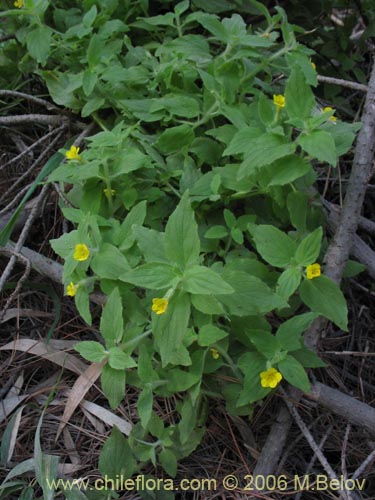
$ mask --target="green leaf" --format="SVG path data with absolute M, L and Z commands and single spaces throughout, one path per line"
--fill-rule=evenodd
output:
M 262 93 L 259 95 L 258 108 L 258 113 L 260 118 L 264 125 L 269 126 L 272 124 L 275 118 L 275 107 L 272 101 Z
M 170 265 L 162 263 L 149 263 L 128 271 L 120 276 L 120 279 L 125 282 L 144 288 L 159 290 L 175 285 L 179 279 L 179 276 L 176 269 Z
M 146 384 L 139 396 L 137 404 L 137 408 L 138 412 L 141 422 L 143 428 L 146 429 L 150 420 L 152 412 L 153 400 L 153 395 L 152 388 L 151 384 Z
M 102 108 L 105 102 L 105 99 L 99 96 L 95 96 L 91 98 L 90 98 L 83 107 L 81 111 L 81 115 L 84 119 L 85 118 L 89 116 L 96 111 L 101 108 Z
M 223 213 L 226 224 L 230 229 L 236 227 L 237 221 L 234 215 L 230 210 L 226 209 L 224 209 Z
M 280 158 L 293 154 L 296 148 L 296 143 L 286 143 L 284 138 L 276 134 L 267 133 L 258 138 L 248 144 L 248 150 L 244 155 L 244 160 L 240 166 L 237 177 L 239 179 L 252 174 L 259 168 L 269 165 Z
M 268 225 L 261 225 L 253 227 L 252 232 L 257 250 L 264 260 L 265 260 L 270 264 L 277 267 L 284 267 L 288 266 L 292 258 L 295 254 L 296 248 L 296 243 L 287 235 L 274 226 Z
M 313 321 L 317 316 L 317 314 L 312 312 L 299 315 L 294 317 L 286 321 L 280 325 L 276 333 L 276 337 L 280 343 L 283 350 L 292 351 L 300 349 L 302 345 L 302 340 L 301 336 L 310 326 Z
M 99 63 L 102 57 L 104 45 L 104 42 L 100 36 L 100 35 L 95 33 L 91 35 L 86 55 L 88 64 L 89 65 L 89 69 L 93 70 Z
M 154 99 L 150 109 L 151 112 L 157 111 L 164 108 L 170 113 L 182 117 L 189 118 L 193 118 L 199 115 L 200 112 L 199 105 L 196 99 L 187 96 L 181 95 L 168 94 L 158 99 Z
M 91 27 L 97 15 L 97 9 L 96 5 L 93 5 L 85 14 L 82 19 L 82 24 L 86 27 Z
M 99 470 L 102 475 L 114 480 L 119 477 L 131 478 L 136 469 L 136 463 L 127 439 L 116 426 L 114 426 L 110 436 L 105 442 L 99 457 Z
M 285 92 L 286 106 L 286 110 L 291 118 L 297 118 L 303 120 L 309 117 L 313 108 L 315 105 L 315 99 L 310 87 L 306 82 L 303 72 L 301 71 L 299 67 L 294 67 L 288 80 L 287 81 Z
M 117 153 L 115 158 L 114 158 L 111 177 L 114 179 L 119 176 L 138 170 L 147 165 L 148 159 L 146 155 L 141 152 L 138 148 L 134 147 L 127 147 Z
M 100 323 L 100 331 L 106 343 L 107 348 L 113 347 L 117 343 L 121 341 L 123 334 L 123 308 L 122 301 L 118 287 L 115 287 L 109 296 L 103 308 Z
M 134 243 L 135 239 L 135 234 L 133 225 L 142 225 L 145 219 L 146 215 L 147 205 L 147 201 L 145 200 L 139 203 L 132 208 L 121 225 L 117 236 L 116 243 L 119 247 L 121 251 L 128 250 Z
M 80 110 L 82 106 L 81 102 L 75 97 L 74 92 L 83 83 L 78 80 L 83 79 L 83 73 L 76 75 L 69 73 L 48 70 L 38 72 L 42 77 L 48 88 L 48 90 L 52 98 L 55 103 L 66 107 L 76 111 Z
M 301 233 L 306 233 L 306 225 L 307 213 L 310 208 L 308 205 L 308 199 L 306 194 L 299 191 L 293 191 L 288 194 L 287 199 L 287 206 L 290 217 L 290 220 L 294 227 Z
M 198 340 L 198 344 L 203 347 L 211 345 L 224 338 L 228 336 L 227 332 L 213 325 L 209 324 L 199 329 Z
M 340 328 L 345 331 L 348 331 L 348 312 L 345 298 L 337 284 L 326 276 L 322 275 L 313 279 L 305 279 L 300 286 L 300 294 L 303 301 L 311 310 L 324 316 L 336 324 Z
M 202 14 L 197 17 L 197 21 L 208 31 L 212 34 L 219 40 L 223 42 L 227 42 L 228 38 L 227 31 L 221 22 L 215 16 L 208 14 Z
M 108 364 L 103 366 L 101 376 L 101 385 L 104 393 L 109 402 L 111 409 L 117 408 L 125 396 L 126 373 L 125 370 L 120 370 L 111 368 Z
M 98 275 L 101 278 L 113 279 L 117 280 L 123 274 L 130 269 L 130 267 L 124 255 L 113 245 L 109 243 L 104 243 L 100 245 L 99 252 L 95 253 L 90 263 L 90 266 L 94 273 Z
M 259 352 L 264 355 L 267 359 L 271 360 L 275 355 L 275 354 L 279 352 L 282 346 L 280 344 L 277 338 L 267 331 L 262 331 L 256 330 L 251 332 L 250 337 L 251 341 Z
M 293 356 L 300 362 L 303 367 L 308 368 L 314 368 L 325 367 L 328 365 L 324 361 L 320 359 L 314 351 L 310 350 L 303 346 L 302 348 L 293 352 Z
M 39 63 L 43 66 L 46 64 L 51 47 L 51 41 L 52 31 L 49 27 L 45 26 L 41 26 L 36 28 L 32 31 L 27 34 L 26 38 L 27 48 L 30 55 L 32 57 Z
M 191 371 L 186 371 L 179 368 L 175 368 L 168 371 L 167 375 L 168 381 L 167 388 L 170 392 L 174 393 L 179 392 L 183 392 L 187 390 L 197 383 L 201 378 L 202 373 L 195 372 Z
M 244 237 L 242 231 L 238 228 L 232 228 L 231 231 L 231 236 L 234 241 L 235 242 L 240 245 L 242 245 L 244 241 Z
M 87 292 L 86 287 L 81 287 L 81 286 L 77 288 L 77 292 L 74 298 L 77 309 L 81 316 L 86 322 L 87 324 L 92 325 L 92 319 L 90 309 L 90 303 L 88 291 Z
M 136 239 L 139 248 L 144 256 L 146 261 L 151 262 L 168 262 L 167 258 L 166 258 L 164 234 L 154 230 L 139 226 L 133 226 L 132 231 Z
M 189 4 L 190 4 L 189 0 L 184 0 L 180 2 L 174 7 L 174 13 L 175 11 L 176 15 L 181 16 L 185 11 L 189 9 Z
M 185 271 L 181 284 L 182 289 L 193 294 L 208 295 L 217 295 L 233 293 L 233 288 L 217 273 L 209 268 L 202 266 L 192 266 Z
M 230 313 L 236 316 L 245 316 L 263 314 L 277 308 L 286 307 L 287 304 L 283 298 L 276 294 L 261 280 L 245 272 L 239 271 L 230 271 L 223 274 L 226 282 L 230 284 L 234 290 L 234 293 L 227 295 L 219 295 L 218 298 L 228 309 Z
M 101 362 L 108 356 L 103 346 L 99 342 L 91 341 L 83 341 L 75 345 L 74 348 L 80 355 L 89 361 L 94 362 Z
M 219 314 L 220 315 L 224 313 L 224 309 L 220 302 L 213 296 L 200 294 L 192 294 L 191 299 L 192 305 L 199 311 L 205 313 L 203 314 L 215 315 Z
M 366 266 L 356 261 L 350 260 L 348 260 L 348 261 L 343 272 L 343 278 L 351 278 L 356 276 L 366 270 Z
M 214 225 L 208 229 L 204 235 L 205 238 L 212 239 L 220 239 L 225 237 L 229 234 L 227 230 L 224 226 L 220 225 Z
M 290 296 L 294 294 L 298 287 L 301 281 L 302 276 L 300 268 L 291 267 L 293 268 L 286 269 L 280 276 L 278 280 L 276 290 L 279 295 L 288 300 Z
M 327 131 L 331 134 L 334 140 L 336 149 L 336 156 L 339 157 L 345 154 L 349 151 L 356 136 L 356 132 L 361 128 L 362 124 L 360 123 L 347 123 L 340 121 L 334 122 L 336 123 L 329 122 L 323 125 L 322 128 Z
M 316 158 L 322 162 L 326 162 L 335 167 L 337 162 L 335 144 L 333 138 L 331 134 L 322 130 L 315 130 L 307 134 L 301 134 L 299 138 L 298 137 L 298 142 L 304 151 L 306 151 L 311 157 Z
M 191 207 L 187 191 L 181 199 L 177 207 L 169 218 L 165 231 L 165 247 L 166 255 L 170 261 L 175 263 L 183 269 L 198 262 L 200 249 L 200 243 L 197 224 L 195 220 L 194 212 Z
M 231 141 L 228 147 L 224 150 L 223 154 L 224 156 L 247 152 L 249 149 L 249 143 L 265 134 L 260 128 L 252 127 L 245 127 L 236 132 Z
M 160 353 L 163 367 L 170 363 L 173 364 L 179 364 L 180 351 L 187 351 L 181 344 L 186 333 L 190 316 L 190 302 L 187 293 L 177 292 L 170 301 L 166 312 L 159 316 L 153 314 L 152 327 L 156 345 Z
M 240 394 L 237 403 L 237 407 L 252 403 L 265 397 L 270 392 L 270 388 L 263 388 L 261 385 L 260 373 L 266 370 L 266 359 L 260 353 L 254 352 L 248 352 L 239 357 L 237 364 L 245 376 L 243 384 L 243 389 Z
M 166 471 L 169 476 L 174 477 L 176 476 L 177 470 L 177 460 L 176 455 L 169 449 L 165 448 L 158 454 L 158 458 L 162 467 Z
M 162 153 L 171 153 L 179 151 L 184 148 L 191 145 L 195 137 L 193 130 L 189 125 L 181 125 L 172 127 L 164 131 L 159 138 L 157 144 L 159 148 Z
M 290 183 L 303 176 L 311 170 L 311 164 L 299 156 L 291 155 L 277 160 L 270 165 L 267 169 L 270 175 L 271 180 L 268 185 L 271 186 L 282 186 Z
M 320 253 L 321 241 L 323 233 L 321 226 L 320 228 L 315 229 L 312 233 L 302 240 L 298 247 L 295 255 L 295 259 L 298 265 L 305 266 L 312 264 L 316 261 Z
M 303 367 L 293 356 L 287 355 L 286 358 L 278 363 L 278 368 L 281 373 L 288 383 L 296 387 L 305 393 L 310 393 L 310 384 L 306 373 Z
M 111 368 L 118 370 L 123 370 L 128 368 L 132 368 L 137 366 L 137 364 L 133 358 L 128 354 L 123 351 L 118 347 L 113 347 L 109 349 L 109 357 L 108 362 Z

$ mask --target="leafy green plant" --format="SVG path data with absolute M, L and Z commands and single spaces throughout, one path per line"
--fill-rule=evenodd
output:
M 100 316 L 101 341 L 78 342 L 76 349 L 88 362 L 105 362 L 101 377 L 102 387 L 112 409 L 124 399 L 126 384 L 139 388 L 138 410 L 139 420 L 128 439 L 115 428 L 102 451 L 98 468 L 108 475 L 124 474 L 129 477 L 146 462 L 159 463 L 170 476 L 176 475 L 177 461 L 191 454 L 203 437 L 209 397 L 223 398 L 230 414 L 251 416 L 254 403 L 270 394 L 282 379 L 308 393 L 310 389 L 306 368 L 325 366 L 318 356 L 303 345 L 303 334 L 319 314 L 325 316 L 343 330 L 347 330 L 347 309 L 343 293 L 318 264 L 325 241 L 324 219 L 319 200 L 310 189 L 317 178 L 312 164 L 317 161 L 336 167 L 339 156 L 348 152 L 359 126 L 338 121 L 331 108 L 321 109 L 315 100 L 316 73 L 310 59 L 314 52 L 296 40 L 295 29 L 280 6 L 273 17 L 259 1 L 235 2 L 239 13 L 218 17 L 228 2 L 216 1 L 216 13 L 204 11 L 204 1 L 162 2 L 170 8 L 169 12 L 158 3 L 86 1 L 81 4 L 26 0 L 23 8 L 7 12 L 18 17 L 17 39 L 28 48 L 23 60 L 45 83 L 54 101 L 96 121 L 103 130 L 88 139 L 86 150 L 64 149 L 66 160 L 49 175 L 49 182 L 59 182 L 71 206 L 60 207 L 75 229 L 50 242 L 55 252 L 64 259 L 63 283 L 85 322 L 92 324 L 89 294 L 98 289 L 108 296 Z M 167 425 L 154 410 L 154 398 L 176 396 L 179 422 Z M 255 14 L 264 18 L 257 28 L 246 22 Z

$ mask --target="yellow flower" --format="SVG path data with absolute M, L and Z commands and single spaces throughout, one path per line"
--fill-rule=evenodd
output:
M 167 300 L 169 299 L 161 298 L 156 298 L 152 299 L 152 311 L 159 315 L 165 313 L 167 309 L 169 301 Z
M 84 261 L 87 260 L 90 254 L 90 251 L 88 247 L 84 244 L 77 244 L 75 247 L 73 256 L 74 260 L 80 261 Z
M 105 188 L 104 190 L 103 188 L 103 192 L 107 198 L 112 197 L 115 195 L 116 191 L 117 190 Z
M 212 358 L 215 360 L 219 359 L 220 355 L 218 351 L 216 350 L 218 349 L 212 348 L 210 350 Z
M 276 106 L 278 111 L 282 108 L 285 107 L 285 103 L 286 101 L 284 96 L 282 95 L 273 95 L 273 101 Z
M 20 9 L 24 7 L 24 0 L 16 0 L 14 3 L 14 5 L 15 7 Z
M 79 153 L 80 148 L 73 145 L 72 145 L 69 150 L 65 153 L 65 157 L 69 160 L 80 160 L 82 159 Z
M 260 373 L 261 382 L 261 386 L 265 388 L 275 388 L 283 378 L 280 372 L 278 372 L 275 368 L 271 368 L 266 371 Z
M 316 65 L 313 61 L 312 62 L 310 58 L 310 62 L 313 69 L 316 70 Z
M 76 295 L 78 289 L 78 285 L 76 285 L 72 282 L 71 282 L 67 285 L 66 290 L 66 295 L 73 297 Z
M 335 111 L 332 107 L 328 106 L 323 109 L 323 112 L 333 112 L 331 111 L 335 112 Z M 337 120 L 338 119 L 334 116 L 332 116 L 329 118 L 332 122 L 336 122 Z
M 321 267 L 319 263 L 315 263 L 308 266 L 307 265 L 306 271 L 306 275 L 308 279 L 313 279 L 319 277 L 321 274 Z

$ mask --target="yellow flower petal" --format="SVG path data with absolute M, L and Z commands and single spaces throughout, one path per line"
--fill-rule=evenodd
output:
M 15 7 L 20 9 L 24 7 L 24 0 L 16 0 L 14 3 L 14 5 Z
M 220 355 L 218 351 L 216 350 L 218 349 L 212 348 L 210 350 L 212 358 L 215 360 L 219 359 Z
M 88 258 L 90 254 L 90 251 L 88 247 L 84 244 L 77 244 L 75 247 L 73 256 L 74 260 L 81 261 L 86 261 Z
M 76 295 L 78 288 L 79 287 L 72 282 L 71 282 L 67 285 L 66 290 L 66 295 L 73 297 Z
M 321 274 L 321 267 L 319 263 L 315 263 L 306 267 L 306 277 L 309 279 L 313 279 L 319 277 Z
M 333 112 L 331 111 L 335 112 L 335 111 L 332 107 L 328 106 L 323 108 L 323 112 Z M 336 122 L 337 121 L 337 117 L 333 116 L 329 116 L 331 117 L 329 118 L 332 122 Z
M 69 150 L 65 153 L 65 157 L 69 160 L 80 160 L 82 159 L 79 153 L 80 148 L 73 145 L 72 145 Z
M 271 368 L 268 370 L 260 373 L 261 385 L 264 388 L 274 388 L 279 384 L 282 379 L 283 378 L 281 373 L 279 372 L 274 368 Z
M 310 60 L 311 65 L 314 70 L 316 70 L 316 64 L 312 61 Z
M 116 194 L 116 190 L 112 189 L 105 188 L 104 190 L 103 188 L 103 192 L 107 198 L 112 197 Z
M 165 313 L 167 309 L 169 301 L 167 300 L 169 299 L 161 298 L 156 298 L 152 299 L 152 311 L 159 315 Z
M 278 110 L 279 110 L 284 107 L 285 107 L 286 100 L 284 96 L 285 95 L 273 95 L 273 101 L 276 106 L 277 106 Z

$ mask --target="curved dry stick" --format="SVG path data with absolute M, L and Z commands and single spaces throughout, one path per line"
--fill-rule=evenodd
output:
M 68 119 L 61 115 L 56 115 L 34 114 L 27 114 L 25 115 L 13 115 L 4 117 L 0 117 L 0 126 L 5 125 L 16 125 L 24 123 L 33 124 L 38 123 L 42 124 L 55 125 L 59 125 L 63 123 L 68 124 Z
M 318 82 L 331 84 L 336 85 L 361 91 L 362 92 L 367 92 L 368 90 L 368 86 L 355 82 L 342 79 L 339 79 L 331 77 L 321 75 L 317 75 L 317 78 Z
M 339 284 L 343 270 L 347 261 L 356 231 L 368 181 L 372 171 L 372 167 L 375 142 L 375 62 L 373 64 L 362 120 L 362 127 L 358 135 L 355 151 L 353 166 L 347 189 L 339 224 L 335 235 L 328 248 L 325 259 L 326 265 L 326 274 Z M 286 407 L 282 406 L 279 410 L 275 423 L 271 429 L 254 471 L 254 476 L 272 474 L 276 467 L 283 450 L 292 419 Z M 326 320 L 319 317 L 305 334 L 305 343 L 310 346 L 316 346 L 320 333 L 326 324 Z M 296 390 L 292 387 L 288 392 L 288 396 L 292 397 Z M 302 397 L 302 393 L 297 390 L 297 401 Z

